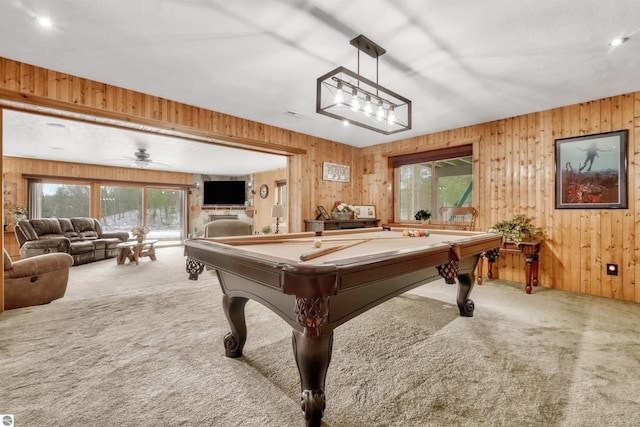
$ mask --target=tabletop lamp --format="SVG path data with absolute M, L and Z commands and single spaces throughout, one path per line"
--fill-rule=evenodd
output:
M 275 234 L 279 234 L 279 218 L 283 216 L 284 214 L 283 206 L 278 204 L 276 204 L 272 206 L 271 216 L 275 218 L 276 218 L 276 225 Z

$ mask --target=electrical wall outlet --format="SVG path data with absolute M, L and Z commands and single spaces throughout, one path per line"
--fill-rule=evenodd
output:
M 606 274 L 609 275 L 617 276 L 618 274 L 618 264 L 607 264 L 606 269 Z

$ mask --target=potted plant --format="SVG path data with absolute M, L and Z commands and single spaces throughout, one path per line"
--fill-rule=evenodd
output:
M 28 209 L 23 205 L 17 205 L 16 208 L 9 210 L 9 214 L 11 215 L 11 221 L 10 225 L 14 226 L 21 220 L 27 219 L 28 215 Z
M 543 229 L 533 224 L 533 217 L 528 217 L 522 214 L 518 214 L 509 220 L 502 220 L 494 224 L 489 230 L 491 232 L 500 232 L 503 236 L 503 242 L 513 242 L 517 247 L 524 241 L 535 239 L 541 239 L 545 237 Z
M 418 210 L 414 215 L 415 220 L 419 220 L 424 223 L 428 223 L 431 217 L 431 212 L 427 209 L 420 209 L 422 210 Z

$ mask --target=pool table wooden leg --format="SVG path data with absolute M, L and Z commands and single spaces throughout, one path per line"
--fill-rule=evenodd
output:
M 458 277 L 458 290 L 457 303 L 461 316 L 468 317 L 473 317 L 473 314 L 475 306 L 473 301 L 468 298 L 474 285 L 475 278 L 473 273 L 469 273 L 467 274 L 460 274 Z
M 223 309 L 229 323 L 231 331 L 225 335 L 224 339 L 225 353 L 227 357 L 233 358 L 242 356 L 243 348 L 247 337 L 247 333 L 244 309 L 248 299 L 240 297 L 229 297 L 225 294 L 223 297 Z
M 301 408 L 305 415 L 306 427 L 320 426 L 326 404 L 324 389 L 325 385 L 326 375 L 331 358 L 333 339 L 333 331 L 323 331 L 321 335 L 309 336 L 294 329 L 292 337 L 293 350 L 301 381 Z
M 204 264 L 195 260 L 191 258 L 187 258 L 186 263 L 186 270 L 189 275 L 189 280 L 198 280 L 198 276 L 204 271 Z

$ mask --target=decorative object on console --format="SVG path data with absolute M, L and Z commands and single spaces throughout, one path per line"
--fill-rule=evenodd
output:
M 317 206 L 317 208 L 320 213 L 316 218 L 316 220 L 320 219 L 321 217 L 325 220 L 331 220 L 331 216 L 326 210 L 323 206 Z
M 340 201 L 336 201 L 332 210 L 332 218 L 339 220 L 346 220 L 351 219 L 353 213 L 355 213 L 353 208 L 349 205 Z
M 353 205 L 352 207 L 354 211 L 354 217 L 357 218 L 372 218 L 370 219 L 376 218 L 375 206 L 373 205 Z
M 272 217 L 276 219 L 276 223 L 275 234 L 279 234 L 279 219 L 284 216 L 284 212 L 283 205 L 277 204 L 276 204 L 272 206 L 271 215 Z
M 28 210 L 25 206 L 20 204 L 15 207 L 17 208 L 11 209 L 9 211 L 10 216 L 11 214 L 11 220 L 10 225 L 14 226 L 21 220 L 27 219 L 28 215 Z
M 503 220 L 496 223 L 489 229 L 489 232 L 500 232 L 503 236 L 503 242 L 513 242 L 517 247 L 522 242 L 526 240 L 537 239 L 544 239 L 545 233 L 542 228 L 538 227 L 533 224 L 533 217 L 528 217 L 523 214 L 518 214 L 509 220 Z
M 317 79 L 317 89 L 316 112 L 342 121 L 346 124 L 350 123 L 371 130 L 388 135 L 411 129 L 411 101 L 378 84 L 378 58 L 387 51 L 362 35 L 350 40 L 350 44 L 358 49 L 358 68 L 356 73 L 341 66 Z M 364 52 L 376 60 L 376 81 L 374 82 L 360 75 L 360 51 Z

